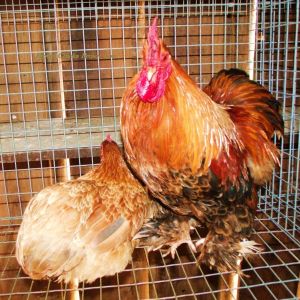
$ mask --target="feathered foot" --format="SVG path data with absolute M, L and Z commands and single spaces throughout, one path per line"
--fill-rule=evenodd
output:
M 255 254 L 259 253 L 264 249 L 254 241 L 250 240 L 237 241 L 229 237 L 225 237 L 221 235 L 212 235 L 210 232 L 207 237 L 203 240 L 202 238 L 199 242 L 196 242 L 196 247 L 201 249 L 201 253 L 199 257 L 199 261 L 208 265 L 210 269 L 215 268 L 220 272 L 225 272 L 234 271 L 240 275 L 242 274 L 240 267 L 240 263 L 242 258 Z
M 200 246 L 201 252 L 199 259 L 200 261 L 205 263 L 211 268 L 215 268 L 220 272 L 234 271 L 239 274 L 241 274 L 240 267 L 240 262 L 243 257 L 258 253 L 262 251 L 261 246 L 254 241 L 248 240 L 247 239 L 251 234 L 253 226 L 253 217 L 248 207 L 244 205 L 238 205 L 228 210 L 227 214 L 216 215 L 214 221 L 210 224 L 209 232 L 205 240 L 201 240 Z
M 148 251 L 155 251 L 161 249 L 164 257 L 170 254 L 174 260 L 176 249 L 182 244 L 187 243 L 192 252 L 196 252 L 196 248 L 191 239 L 190 235 L 190 231 L 194 229 L 196 225 L 196 221 L 195 220 L 185 216 L 179 216 L 171 212 L 155 218 L 150 219 L 147 223 L 145 223 L 139 232 L 135 235 L 134 240 L 138 240 L 138 245 L 146 247 Z

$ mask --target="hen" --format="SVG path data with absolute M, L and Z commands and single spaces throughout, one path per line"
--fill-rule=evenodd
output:
M 271 140 L 274 134 L 281 136 L 283 132 L 283 121 L 278 111 L 279 105 L 275 98 L 264 87 L 249 79 L 246 73 L 240 70 L 234 69 L 220 71 L 202 91 L 183 69 L 171 56 L 168 50 L 158 36 L 155 18 L 143 47 L 143 65 L 141 70 L 131 81 L 123 96 L 121 107 L 121 129 L 126 156 L 133 169 L 147 186 L 153 195 L 180 216 L 178 221 L 156 217 L 143 227 L 136 237 L 142 245 L 157 249 L 167 245 L 171 247 L 168 252 L 174 253 L 174 248 L 183 243 L 190 243 L 189 230 L 194 226 L 189 226 L 191 217 L 208 227 L 208 235 L 195 244 L 201 247 L 200 261 L 221 271 L 238 270 L 237 262 L 241 256 L 259 251 L 259 246 L 253 241 L 249 241 L 253 226 L 253 217 L 257 203 L 257 188 L 269 180 L 275 166 L 278 162 L 279 151 Z M 172 243 L 168 239 L 168 230 L 157 230 L 164 228 L 173 228 L 181 223 L 177 241 L 172 230 Z
M 45 188 L 32 198 L 24 213 L 23 220 L 18 235 L 16 245 L 16 257 L 24 272 L 34 279 L 56 278 L 61 281 L 75 285 L 82 281 L 91 282 L 100 277 L 114 274 L 123 270 L 130 260 L 133 249 L 132 238 L 141 227 L 145 218 L 151 217 L 156 208 L 155 204 L 149 199 L 145 190 L 130 172 L 116 143 L 108 136 L 101 146 L 101 164 L 76 180 L 59 183 Z M 72 297 L 79 298 L 79 291 Z

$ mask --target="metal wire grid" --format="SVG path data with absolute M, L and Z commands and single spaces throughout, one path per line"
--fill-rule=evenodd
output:
M 0 9 L 2 55 L 1 59 L 0 106 L 6 105 L 6 110 L 0 109 L 0 157 L 2 169 L 1 210 L 1 263 L 0 296 L 12 299 L 54 299 L 66 297 L 66 288 L 51 282 L 38 283 L 30 280 L 21 271 L 14 258 L 14 242 L 23 211 L 29 199 L 44 186 L 71 176 L 76 177 L 84 173 L 97 161 L 97 148 L 106 132 L 111 132 L 120 143 L 118 114 L 121 94 L 140 64 L 140 44 L 139 31 L 148 26 L 152 15 L 161 16 L 161 34 L 174 55 L 200 85 L 206 84 L 213 74 L 221 68 L 238 67 L 246 69 L 249 63 L 248 48 L 249 42 L 245 28 L 249 26 L 254 3 L 241 1 L 231 3 L 211 1 L 145 1 L 145 12 L 146 24 L 140 23 L 139 16 L 142 1 L 97 1 L 49 2 L 7 1 Z M 258 35 L 254 74 L 255 78 L 268 87 L 282 103 L 289 142 L 282 143 L 282 164 L 286 166 L 275 174 L 271 185 L 266 187 L 260 198 L 260 205 L 263 215 L 257 219 L 257 240 L 265 246 L 265 251 L 253 261 L 243 264 L 243 270 L 252 277 L 240 279 L 239 294 L 246 299 L 296 299 L 299 270 L 299 210 L 297 206 L 299 186 L 299 115 L 296 84 L 299 74 L 297 67 L 299 4 L 294 1 L 283 1 L 269 2 L 257 1 Z M 152 254 L 147 258 L 142 249 L 137 252 L 145 258 L 134 260 L 127 270 L 114 278 L 100 280 L 93 285 L 82 286 L 83 297 L 87 299 L 104 299 L 113 295 L 118 299 L 135 298 L 145 298 L 149 287 L 149 297 L 162 299 L 187 298 L 216 299 L 230 287 L 226 282 L 226 274 L 218 274 L 197 265 L 195 257 L 182 246 L 175 261 L 162 258 L 161 254 Z M 68 164 L 59 164 L 60 158 L 65 158 Z M 14 106 L 15 98 L 19 98 L 19 108 Z M 224 281 L 225 286 L 220 286 L 219 278 Z M 68 169 L 67 175 L 59 172 Z M 25 83 L 23 77 L 31 79 Z M 12 89 L 14 83 L 19 89 Z M 32 106 L 28 108 L 28 98 Z M 237 291 L 229 291 L 233 296 Z M 88 100 L 83 106 L 84 98 Z
M 266 187 L 265 192 L 262 194 L 260 207 L 286 231 L 290 234 L 295 237 L 300 228 L 299 217 L 299 195 L 300 189 L 299 185 L 300 139 L 300 119 L 299 90 L 296 83 L 300 78 L 299 67 L 299 57 L 297 57 L 299 50 L 299 1 L 295 2 L 291 1 L 279 1 L 271 5 L 264 2 L 259 3 L 259 11 L 258 32 L 259 40 L 257 45 L 256 60 L 257 66 L 255 70 L 256 78 L 271 91 L 282 104 L 282 111 L 285 122 L 285 139 L 281 143 L 281 169 L 273 175 L 272 185 Z
M 28 196 L 25 201 L 37 192 L 29 179 L 30 188 L 25 190 L 19 186 L 18 172 L 40 170 L 42 165 L 30 167 L 30 162 L 35 161 L 51 160 L 55 179 L 58 168 L 57 159 L 80 158 L 74 166 L 82 173 L 82 158 L 91 157 L 94 165 L 93 157 L 98 155 L 98 147 L 106 131 L 112 133 L 114 138 L 120 142 L 119 133 L 119 106 L 122 92 L 140 64 L 139 53 L 141 46 L 137 32 L 149 24 L 153 15 L 161 15 L 161 33 L 174 55 L 200 84 L 208 81 L 217 68 L 247 66 L 246 46 L 248 42 L 245 33 L 232 39 L 232 33 L 227 31 L 237 31 L 249 23 L 250 2 L 238 2 L 229 6 L 223 4 L 182 1 L 174 4 L 167 2 L 160 3 L 146 2 L 146 14 L 147 24 L 140 24 L 138 16 L 139 7 L 137 2 L 89 2 L 85 1 L 69 2 L 28 2 L 11 2 L 1 6 L 1 71 L 3 79 L 0 92 L 1 102 L 0 118 L 1 134 L 0 139 L 1 161 L 12 164 L 1 165 L 16 183 L 18 187 L 11 192 L 4 181 L 4 196 L 16 197 L 21 206 L 18 213 L 9 213 L 9 218 L 21 216 L 23 211 L 21 197 Z M 239 55 L 231 53 L 233 48 L 241 48 Z M 48 183 L 46 179 L 41 182 L 43 186 Z M 238 17 L 223 18 L 228 15 Z
M 234 289 L 230 291 L 226 283 L 226 274 L 219 274 L 197 265 L 195 256 L 187 248 L 181 247 L 174 260 L 162 256 L 160 252 L 150 254 L 142 265 L 138 259 L 133 260 L 131 265 L 124 272 L 119 274 L 112 280 L 101 279 L 97 281 L 92 285 L 81 285 L 82 299 L 104 299 L 108 297 L 115 299 L 128 299 L 129 295 L 134 299 L 142 299 L 145 287 L 149 285 L 149 298 L 154 299 L 195 298 L 208 299 L 219 299 L 221 292 L 235 293 Z M 265 247 L 265 251 L 257 256 L 253 261 L 247 261 L 244 265 L 243 270 L 248 277 L 240 277 L 239 295 L 241 299 L 281 299 L 295 299 L 295 292 L 297 288 L 299 267 L 300 248 L 299 241 L 293 240 L 279 228 L 270 226 L 270 219 L 265 216 L 257 220 L 256 226 L 260 228 L 256 235 L 256 239 Z M 24 275 L 16 264 L 14 255 L 15 245 L 14 237 L 18 230 L 7 232 L 5 242 L 10 252 L 8 255 L 0 257 L 3 268 L 1 275 L 1 285 L 7 288 L 1 295 L 10 299 L 36 299 L 35 297 L 46 299 L 64 299 L 65 294 L 68 289 L 50 281 L 33 281 Z M 147 257 L 143 249 L 137 249 L 135 257 Z M 218 284 L 219 277 L 226 285 L 222 289 Z M 272 247 L 272 243 L 276 243 L 277 247 Z

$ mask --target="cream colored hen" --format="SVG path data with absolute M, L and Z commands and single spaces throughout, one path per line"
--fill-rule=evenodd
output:
M 124 270 L 131 258 L 133 247 L 132 238 L 142 226 L 145 218 L 151 217 L 156 208 L 156 204 L 149 199 L 145 190 L 129 171 L 116 143 L 108 136 L 101 146 L 101 164 L 76 180 L 59 183 L 45 188 L 32 198 L 25 211 L 16 244 L 16 257 L 24 272 L 34 279 L 40 279 L 55 278 L 66 283 L 77 283 L 82 281 L 91 282 L 100 277 L 111 275 Z M 78 299 L 79 295 L 78 290 L 75 298 Z

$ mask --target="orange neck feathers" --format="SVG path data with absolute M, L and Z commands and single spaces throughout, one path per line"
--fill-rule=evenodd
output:
M 121 109 L 121 127 L 124 144 L 129 160 L 134 161 L 136 157 L 148 164 L 159 164 L 166 167 L 178 170 L 184 168 L 189 168 L 194 172 L 207 171 L 212 160 L 218 157 L 222 150 L 228 151 L 230 142 L 240 147 L 237 140 L 237 133 L 228 113 L 219 105 L 215 103 L 201 90 L 197 86 L 181 67 L 178 63 L 172 60 L 172 72 L 166 83 L 165 93 L 156 103 L 144 103 L 139 99 L 135 87 L 139 74 L 133 79 L 123 97 Z

